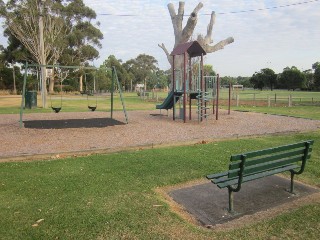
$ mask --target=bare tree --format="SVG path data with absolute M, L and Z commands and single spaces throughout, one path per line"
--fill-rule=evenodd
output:
M 179 44 L 187 42 L 191 39 L 198 19 L 198 13 L 204 5 L 201 2 L 197 5 L 188 18 L 186 26 L 182 29 L 182 25 L 184 14 L 184 10 L 185 2 L 179 2 L 179 6 L 178 13 L 176 13 L 173 3 L 168 3 L 168 8 L 171 18 L 174 31 L 175 38 L 175 42 L 174 47 L 175 47 Z M 207 28 L 206 36 L 199 34 L 197 40 L 207 53 L 211 53 L 223 49 L 227 45 L 235 41 L 232 37 L 230 37 L 221 41 L 214 45 L 210 45 L 213 43 L 212 36 L 213 25 L 215 24 L 215 18 L 216 16 L 214 10 L 211 15 L 211 18 Z M 170 64 L 172 65 L 172 59 L 169 52 L 163 43 L 158 45 L 165 53 Z

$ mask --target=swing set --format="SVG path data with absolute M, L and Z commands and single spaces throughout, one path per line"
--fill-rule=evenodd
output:
M 39 67 L 67 69 L 71 69 L 94 70 L 99 70 L 100 68 L 93 67 L 73 66 L 50 65 L 30 64 L 29 65 L 27 61 L 24 66 L 25 71 L 24 76 L 22 93 L 22 97 L 20 111 L 20 128 L 23 128 L 23 114 L 25 106 L 25 99 L 27 80 L 27 75 L 29 67 L 35 67 L 39 68 Z M 118 79 L 116 68 L 114 66 L 111 68 L 103 68 L 106 72 L 110 71 L 112 72 L 111 91 L 110 89 L 111 96 L 110 111 L 111 115 L 111 119 L 113 119 L 114 102 L 114 98 L 115 86 L 116 86 L 119 93 L 122 106 L 123 114 L 124 112 L 125 121 L 128 125 L 128 118 L 126 110 L 121 86 Z M 94 74 L 94 87 L 91 91 L 85 73 L 85 79 L 86 91 L 84 92 L 87 96 L 88 109 L 92 111 L 92 112 L 96 110 L 98 104 L 98 100 L 95 88 L 95 83 L 96 79 Z M 62 79 L 60 75 L 60 105 L 54 105 L 50 94 L 49 96 L 51 105 L 51 109 L 56 113 L 59 113 L 62 109 Z M 44 95 L 47 95 L 46 86 L 41 86 L 41 91 L 42 99 L 45 99 Z M 90 97 L 95 95 L 95 104 L 90 104 Z

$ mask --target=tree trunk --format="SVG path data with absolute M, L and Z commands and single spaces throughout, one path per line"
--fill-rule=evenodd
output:
M 16 95 L 17 94 L 16 85 L 16 84 L 15 69 L 13 65 L 13 94 Z
M 83 90 L 83 75 L 81 75 L 79 79 L 79 91 L 82 92 Z
M 55 72 L 54 74 L 54 68 L 52 68 L 52 73 L 49 79 L 49 93 L 54 93 L 54 84 L 55 86 L 54 76 Z

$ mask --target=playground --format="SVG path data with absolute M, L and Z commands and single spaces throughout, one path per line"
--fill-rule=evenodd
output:
M 183 119 L 172 120 L 172 111 L 168 111 L 169 115 L 159 114 L 159 110 L 151 111 L 128 111 L 129 124 L 125 124 L 125 118 L 123 112 L 119 111 L 114 112 L 113 120 L 109 118 L 110 113 L 102 112 L 83 112 L 37 113 L 25 114 L 23 122 L 24 128 L 19 127 L 18 116 L 14 114 L 2 114 L 0 121 L 0 129 L 2 142 L 0 156 L 2 161 L 7 161 L 11 159 L 29 159 L 44 158 L 53 158 L 86 154 L 118 151 L 131 148 L 135 149 L 195 143 L 210 142 L 225 139 L 233 139 L 243 137 L 264 136 L 272 134 L 282 134 L 317 130 L 320 126 L 320 121 L 258 113 L 239 112 L 233 111 L 228 115 L 228 110 L 219 110 L 220 119 L 216 121 L 214 117 L 208 118 L 199 124 L 196 120 L 183 123 Z

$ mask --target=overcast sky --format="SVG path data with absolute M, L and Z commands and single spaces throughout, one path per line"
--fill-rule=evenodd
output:
M 211 64 L 218 73 L 223 76 L 251 76 L 254 72 L 267 67 L 271 68 L 278 73 L 288 66 L 295 66 L 302 70 L 310 69 L 312 64 L 320 60 L 320 0 L 311 1 L 307 0 L 222 0 L 202 0 L 204 6 L 199 13 L 198 22 L 195 32 L 196 35 L 200 33 L 205 34 L 207 26 L 210 20 L 210 14 L 213 10 L 217 14 L 213 32 L 214 44 L 228 37 L 234 37 L 235 42 L 227 46 L 222 50 L 209 54 L 205 58 L 205 64 Z M 100 28 L 104 35 L 102 42 L 103 47 L 100 51 L 100 58 L 94 62 L 96 66 L 100 64 L 111 54 L 125 61 L 143 53 L 154 56 L 159 61 L 159 68 L 168 69 L 169 65 L 163 51 L 158 47 L 158 43 L 164 43 L 170 52 L 173 48 L 174 40 L 173 28 L 167 7 L 167 3 L 173 2 L 177 11 L 179 1 L 173 0 L 169 1 L 165 0 L 84 0 L 85 4 L 95 10 L 97 14 L 97 20 L 101 23 Z M 185 9 L 184 26 L 190 13 L 200 1 L 192 0 L 185 0 Z M 271 9 L 239 13 L 229 13 L 266 8 Z M 303 3 L 298 5 L 283 7 L 279 7 L 290 4 Z M 127 14 L 137 16 L 118 16 Z M 2 37 L 0 41 L 5 41 Z

